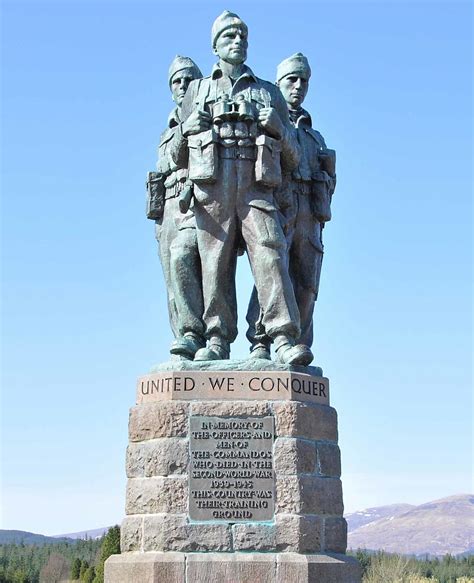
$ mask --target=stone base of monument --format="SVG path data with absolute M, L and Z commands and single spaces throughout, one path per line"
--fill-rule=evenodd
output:
M 142 377 L 138 382 L 136 406 L 130 412 L 127 469 L 126 517 L 121 526 L 121 555 L 113 556 L 106 562 L 105 583 L 199 583 L 322 582 L 355 583 L 360 581 L 359 564 L 346 555 L 347 527 L 343 514 L 340 456 L 336 412 L 329 404 L 329 379 L 312 374 L 312 369 L 272 368 L 271 362 L 267 371 L 166 370 Z
M 107 563 L 107 581 L 118 583 L 270 583 L 360 583 L 360 566 L 354 558 L 335 554 L 315 554 L 307 555 L 292 553 L 191 553 L 187 554 L 174 552 L 158 553 L 128 553 L 111 557 Z

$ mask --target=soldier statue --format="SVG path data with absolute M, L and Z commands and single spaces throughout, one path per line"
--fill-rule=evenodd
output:
M 301 107 L 308 90 L 311 71 L 307 58 L 299 52 L 278 64 L 276 83 L 280 88 L 288 106 L 291 123 L 295 127 L 301 152 L 301 157 L 298 165 L 283 177 L 283 183 L 277 194 L 277 199 L 288 246 L 289 271 L 293 284 L 301 321 L 301 336 L 296 341 L 311 347 L 313 342 L 313 312 L 318 293 L 323 254 L 322 231 L 325 223 L 331 219 L 331 210 L 330 205 L 336 182 L 335 167 L 335 151 L 328 149 L 321 134 L 312 127 L 311 115 Z M 247 316 L 249 327 L 247 335 L 251 343 L 251 357 L 270 358 L 270 347 L 271 339 L 267 336 L 261 315 L 257 294 L 254 287 Z
M 158 151 L 157 173 L 149 173 L 148 217 L 156 221 L 156 237 L 159 243 L 159 252 L 167 288 L 169 317 L 175 339 L 169 352 L 182 358 L 192 360 L 198 349 L 205 346 L 203 316 L 202 276 L 200 259 L 197 242 L 195 216 L 184 199 L 187 183 L 187 168 L 180 168 L 173 162 L 170 153 L 175 135 L 181 123 L 181 106 L 188 87 L 191 81 L 203 77 L 198 67 L 189 57 L 176 56 L 170 65 L 168 78 L 173 100 L 177 105 L 168 118 L 168 127 L 162 134 Z M 181 212 L 180 207 L 186 212 Z
M 311 71 L 307 58 L 300 52 L 281 62 L 277 69 L 277 84 L 280 88 L 288 105 L 291 122 L 296 129 L 301 151 L 301 161 L 288 177 L 288 185 L 283 188 L 292 195 L 287 210 L 286 230 L 289 252 L 289 268 L 295 291 L 301 322 L 301 335 L 299 341 L 311 346 L 313 342 L 313 318 L 314 306 L 318 295 L 323 253 L 322 233 L 325 223 L 331 220 L 331 201 L 336 185 L 335 162 L 335 151 L 327 148 L 324 138 L 317 130 L 313 129 L 311 116 L 302 106 L 308 90 Z
M 237 315 L 235 273 L 238 250 L 243 247 L 248 255 L 266 333 L 274 344 L 277 362 L 306 365 L 313 359 L 309 347 L 296 342 L 301 335 L 299 314 L 286 258 L 286 242 L 275 204 L 275 190 L 281 186 L 282 174 L 287 174 L 298 167 L 299 150 L 294 129 L 290 123 L 286 103 L 278 87 L 260 79 L 246 65 L 248 28 L 237 14 L 226 11 L 215 20 L 212 29 L 212 48 L 218 59 L 210 76 L 192 81 L 183 100 L 180 123 L 177 127 L 170 153 L 174 163 L 182 169 L 187 169 L 194 188 L 194 208 L 199 249 L 202 260 L 203 318 L 207 346 L 195 352 L 195 360 L 229 359 L 230 345 L 237 336 Z

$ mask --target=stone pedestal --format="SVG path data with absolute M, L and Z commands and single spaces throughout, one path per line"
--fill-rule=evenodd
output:
M 106 564 L 106 583 L 264 583 L 360 583 L 360 566 L 354 558 L 341 554 L 313 554 L 307 555 L 291 553 L 205 553 L 149 552 L 147 553 L 127 553 L 110 557 Z
M 272 370 L 262 371 L 162 371 L 138 379 L 137 404 L 130 411 L 127 469 L 126 517 L 121 526 L 121 555 L 111 557 L 106 564 L 105 583 L 137 582 L 184 583 L 340 582 L 360 582 L 359 565 L 346 555 L 347 527 L 343 514 L 340 455 L 337 443 L 337 413 L 329 404 L 329 382 L 309 369 L 293 370 L 267 362 Z

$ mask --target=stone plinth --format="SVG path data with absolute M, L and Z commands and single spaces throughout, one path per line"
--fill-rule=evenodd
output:
M 121 555 L 110 558 L 106 565 L 106 583 L 135 582 L 251 582 L 359 582 L 358 563 L 344 555 L 347 541 L 347 526 L 344 518 L 336 411 L 329 404 L 329 379 L 293 370 L 214 371 L 164 370 L 139 378 L 137 386 L 137 405 L 131 408 L 126 467 L 127 474 L 126 515 L 121 528 Z
M 148 553 L 127 553 L 110 557 L 106 563 L 106 583 L 360 583 L 360 566 L 354 558 L 341 554 L 313 554 L 307 555 L 291 553 L 184 553 L 168 552 L 164 553 L 150 552 Z
M 181 400 L 187 401 L 204 400 L 224 400 L 228 401 L 239 400 L 294 400 L 329 405 L 329 382 L 327 378 L 289 370 L 253 371 L 219 371 L 209 370 L 203 371 L 162 371 L 140 377 L 137 382 L 136 404 L 160 401 Z

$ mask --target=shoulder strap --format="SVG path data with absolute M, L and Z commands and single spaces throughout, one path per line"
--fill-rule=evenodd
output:
M 196 91 L 196 95 L 195 104 L 199 109 L 204 110 L 205 103 L 210 90 L 210 84 L 208 79 L 199 78 Z M 205 86 L 201 92 L 201 87 L 203 82 L 206 82 L 206 88 Z

